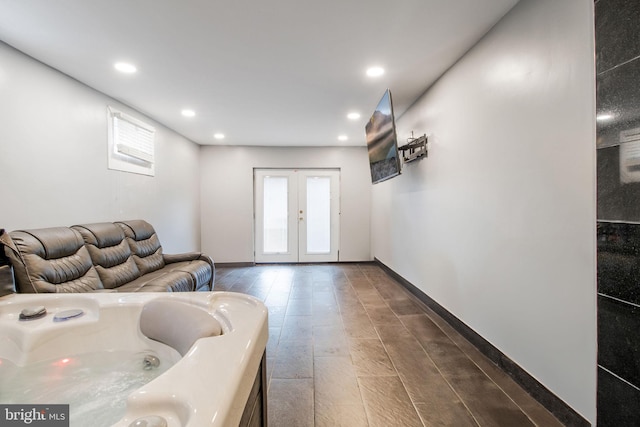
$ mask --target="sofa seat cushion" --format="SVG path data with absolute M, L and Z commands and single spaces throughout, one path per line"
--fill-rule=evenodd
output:
M 210 266 L 207 262 L 200 260 L 193 260 L 191 261 L 185 261 L 168 264 L 166 264 L 163 270 L 178 271 L 184 272 L 189 274 L 192 276 L 195 286 L 195 290 L 209 290 L 209 283 L 211 283 L 212 275 L 212 270 Z
M 195 290 L 195 283 L 193 277 L 189 273 L 181 271 L 172 271 L 168 269 L 162 269 L 144 275 L 136 279 L 117 288 L 117 292 L 187 292 Z

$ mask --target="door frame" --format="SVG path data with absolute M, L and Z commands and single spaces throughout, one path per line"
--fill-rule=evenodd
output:
M 294 263 L 339 262 L 340 230 L 340 186 L 341 172 L 340 168 L 262 168 L 254 167 L 253 171 L 254 189 L 253 202 L 253 227 L 254 263 Z M 314 175 L 314 171 L 317 176 L 331 176 L 331 238 L 331 249 L 329 253 L 315 254 L 303 253 L 301 245 L 302 239 L 300 229 L 307 229 L 300 224 L 304 222 L 304 215 L 301 220 L 299 205 L 302 192 L 306 195 L 306 188 L 302 190 L 298 188 L 303 179 L 306 185 L 306 177 Z M 265 254 L 259 253 L 259 247 L 264 241 L 259 226 L 264 226 L 258 217 L 259 205 L 263 193 L 258 193 L 263 190 L 258 178 L 270 175 L 278 176 L 278 174 L 289 177 L 293 176 L 296 179 L 289 179 L 288 190 L 291 195 L 295 190 L 295 198 L 288 198 L 289 206 L 287 224 L 289 228 L 288 243 L 288 252 L 280 254 Z M 295 229 L 294 233 L 290 232 Z

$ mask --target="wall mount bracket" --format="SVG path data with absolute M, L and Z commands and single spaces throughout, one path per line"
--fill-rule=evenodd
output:
M 413 138 L 413 130 L 411 133 L 411 137 L 407 138 L 407 144 L 399 147 L 399 150 L 401 150 L 404 163 L 408 163 L 419 159 L 428 156 L 427 147 L 428 138 L 426 134 L 417 138 Z

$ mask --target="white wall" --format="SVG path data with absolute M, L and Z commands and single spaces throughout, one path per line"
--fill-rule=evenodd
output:
M 201 165 L 202 247 L 204 252 L 210 254 L 217 263 L 254 262 L 253 211 L 253 168 L 341 168 L 340 261 L 371 261 L 369 232 L 370 228 L 370 210 L 371 184 L 366 147 L 279 148 L 253 147 L 203 146 L 201 150 Z
M 11 230 L 141 218 L 150 222 L 156 229 L 166 252 L 177 252 L 200 249 L 199 209 L 199 146 L 133 110 L 0 42 L 0 179 L 2 183 L 0 217 L 0 228 Z M 150 123 L 156 127 L 156 176 L 152 177 L 107 170 L 107 105 L 117 106 L 121 110 Z
M 426 293 L 503 352 L 591 422 L 596 420 L 595 136 L 595 98 L 593 1 L 522 0 L 496 27 L 439 80 L 397 123 L 401 140 L 411 132 L 431 134 L 429 158 L 405 166 L 402 176 L 372 187 L 372 244 L 374 256 Z

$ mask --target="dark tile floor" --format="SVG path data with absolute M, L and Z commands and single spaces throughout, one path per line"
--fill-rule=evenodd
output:
M 379 267 L 373 263 L 348 264 L 293 265 L 271 265 L 237 268 L 217 268 L 215 289 L 251 294 L 264 301 L 269 310 L 269 340 L 267 348 L 269 425 L 273 427 L 318 426 L 535 426 L 561 426 L 560 422 L 433 312 L 421 303 Z

